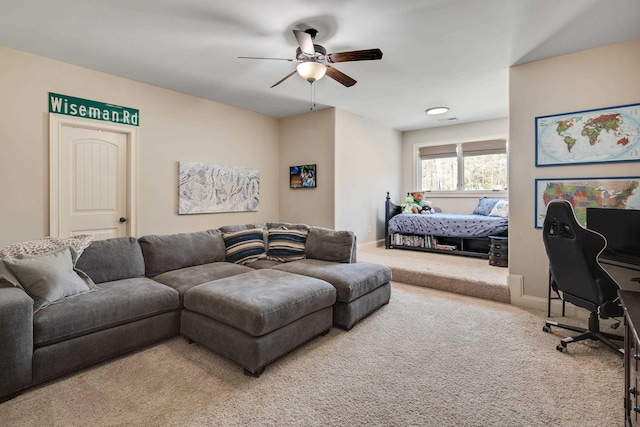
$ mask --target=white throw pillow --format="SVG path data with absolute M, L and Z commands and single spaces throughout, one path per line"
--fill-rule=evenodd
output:
M 495 216 L 499 217 L 508 218 L 509 204 L 510 203 L 506 200 L 501 200 L 496 203 L 496 204 L 491 211 L 489 215 L 490 216 Z

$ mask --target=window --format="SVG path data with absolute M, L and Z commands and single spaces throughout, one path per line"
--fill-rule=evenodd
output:
M 420 171 L 422 190 L 429 191 L 484 191 L 507 190 L 507 144 L 506 139 L 491 140 L 422 147 L 419 149 Z

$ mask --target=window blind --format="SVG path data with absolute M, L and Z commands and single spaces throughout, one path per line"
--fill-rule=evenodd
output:
M 446 145 L 428 146 L 419 148 L 419 156 L 421 160 L 433 159 L 440 158 L 446 158 L 457 157 L 457 144 L 448 144 Z
M 494 154 L 506 154 L 506 139 L 496 139 L 498 140 L 477 141 L 465 143 L 462 144 L 462 148 L 463 156 L 489 155 Z

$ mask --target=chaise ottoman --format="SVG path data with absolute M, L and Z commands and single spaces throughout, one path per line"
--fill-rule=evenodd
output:
M 269 269 L 253 271 L 217 280 L 193 287 L 185 292 L 181 323 L 182 335 L 243 366 L 245 374 L 257 377 L 263 372 L 266 365 L 315 337 L 328 332 L 332 324 L 333 314 L 332 306 L 336 300 L 336 290 L 332 285 L 320 279 Z
M 388 303 L 390 299 L 392 274 L 389 267 L 372 263 L 337 263 L 314 259 L 305 259 L 272 267 L 276 270 L 302 274 L 320 279 L 332 284 L 337 289 L 337 301 L 334 306 L 333 316 L 335 325 L 349 331 L 358 322 L 380 307 Z

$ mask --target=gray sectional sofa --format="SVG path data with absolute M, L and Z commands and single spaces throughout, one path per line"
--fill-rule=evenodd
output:
M 248 375 L 259 376 L 269 363 L 317 336 L 326 333 L 332 325 L 348 330 L 373 311 L 389 302 L 391 273 L 389 267 L 368 263 L 357 263 L 354 233 L 296 224 L 267 223 L 224 227 L 199 232 L 168 235 L 151 235 L 138 238 L 117 238 L 95 241 L 83 249 L 75 264 L 75 269 L 89 277 L 96 288 L 57 301 L 34 312 L 34 300 L 27 291 L 0 279 L 0 399 L 7 399 L 21 390 L 104 360 L 179 334 L 238 363 Z

